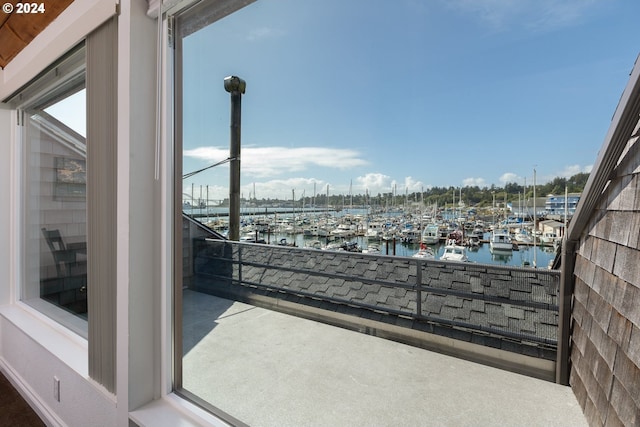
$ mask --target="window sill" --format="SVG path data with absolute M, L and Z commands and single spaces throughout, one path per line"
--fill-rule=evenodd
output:
M 27 300 L 23 300 L 24 305 L 35 310 L 35 312 L 52 321 L 62 328 L 67 332 L 79 335 L 81 339 L 87 339 L 88 335 L 88 325 L 87 321 L 59 307 L 40 298 L 35 298 Z
M 165 426 L 170 427 L 228 427 L 230 426 L 204 410 L 172 393 L 163 398 L 153 401 L 129 414 L 130 420 L 142 427 L 150 426 L 159 427 Z

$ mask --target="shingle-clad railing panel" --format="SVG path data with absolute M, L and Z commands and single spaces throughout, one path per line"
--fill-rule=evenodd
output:
M 214 293 L 236 292 L 240 288 L 247 292 L 260 292 L 278 298 L 295 296 L 303 301 L 321 301 L 440 325 L 503 337 L 513 340 L 547 346 L 552 349 L 557 341 L 557 300 L 559 272 L 555 271 L 466 263 L 448 262 L 402 257 L 316 250 L 274 245 L 252 244 L 214 240 L 194 241 L 194 288 L 199 291 Z

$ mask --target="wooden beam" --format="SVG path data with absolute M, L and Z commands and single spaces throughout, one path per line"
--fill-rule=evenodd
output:
M 10 13 L 0 12 L 0 67 L 3 68 L 16 56 L 39 34 L 69 6 L 75 0 L 59 0 L 55 2 L 42 2 L 45 8 L 43 12 L 36 10 L 35 13 L 18 13 L 16 6 L 20 0 L 4 1 L 3 5 L 11 4 L 14 10 Z

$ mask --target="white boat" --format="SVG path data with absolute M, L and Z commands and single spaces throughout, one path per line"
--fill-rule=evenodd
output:
M 552 232 L 548 232 L 543 234 L 540 238 L 541 242 L 544 244 L 549 245 L 553 245 L 559 240 L 557 234 Z
M 319 250 L 323 248 L 322 243 L 318 240 L 310 240 L 312 241 L 308 241 L 305 246 L 307 248 L 313 249 L 317 249 Z
M 382 240 L 389 241 L 394 239 L 398 237 L 397 234 L 399 233 L 397 233 L 395 228 L 392 228 L 385 231 L 384 231 L 382 236 Z
M 239 238 L 239 241 L 245 243 L 266 243 L 266 241 L 262 238 L 260 238 L 258 233 L 257 232 L 253 232 L 251 233 L 247 233 L 243 235 Z
M 359 246 L 357 242 L 352 242 L 345 241 L 337 243 L 331 243 L 327 245 L 322 248 L 324 250 L 337 251 L 358 252 L 362 252 L 362 250 Z
M 401 231 L 401 241 L 404 243 L 410 243 L 408 244 L 419 242 L 421 239 L 421 235 L 420 231 L 415 229 L 410 228 L 406 228 Z
M 331 230 L 330 235 L 337 237 L 350 237 L 355 235 L 355 230 L 351 228 L 351 226 L 347 224 L 343 223 L 342 223 L 338 225 L 336 229 Z
M 434 250 L 430 247 L 422 247 L 419 251 L 415 253 L 415 254 L 411 256 L 417 258 L 430 259 L 435 259 L 435 254 Z
M 380 254 L 382 253 L 379 245 L 375 243 L 370 243 L 367 248 L 362 250 L 362 253 L 375 254 Z
M 513 251 L 513 245 L 510 234 L 507 230 L 503 229 L 496 229 L 491 233 L 490 242 L 490 249 L 493 251 Z
M 436 224 L 429 224 L 423 230 L 421 238 L 421 242 L 425 244 L 437 244 L 439 241 L 439 226 Z
M 454 245 L 445 245 L 443 254 L 440 256 L 440 260 L 464 262 L 468 262 L 468 258 L 466 253 L 466 249 L 464 246 Z
M 516 232 L 514 236 L 515 241 L 518 243 L 528 244 L 532 244 L 533 243 L 533 239 L 529 232 L 525 229 L 521 228 L 516 231 Z
M 474 236 L 478 238 L 480 240 L 482 240 L 484 236 L 484 227 L 482 227 L 478 225 L 477 224 L 470 234 L 470 236 Z
M 479 237 L 478 239 L 477 235 L 470 235 L 466 240 L 467 247 L 468 246 L 472 248 L 476 248 L 479 247 L 481 243 Z
M 329 231 L 317 224 L 313 224 L 304 230 L 304 234 L 307 235 L 319 237 L 326 237 L 329 235 Z
M 365 237 L 370 240 L 378 240 L 382 239 L 383 231 L 385 226 L 381 223 L 370 223 L 365 233 Z

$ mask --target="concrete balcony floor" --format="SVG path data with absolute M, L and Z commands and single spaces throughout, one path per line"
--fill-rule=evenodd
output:
M 588 426 L 587 422 L 571 388 L 371 336 L 276 312 L 187 290 L 184 294 L 184 388 L 251 426 L 564 426 Z

